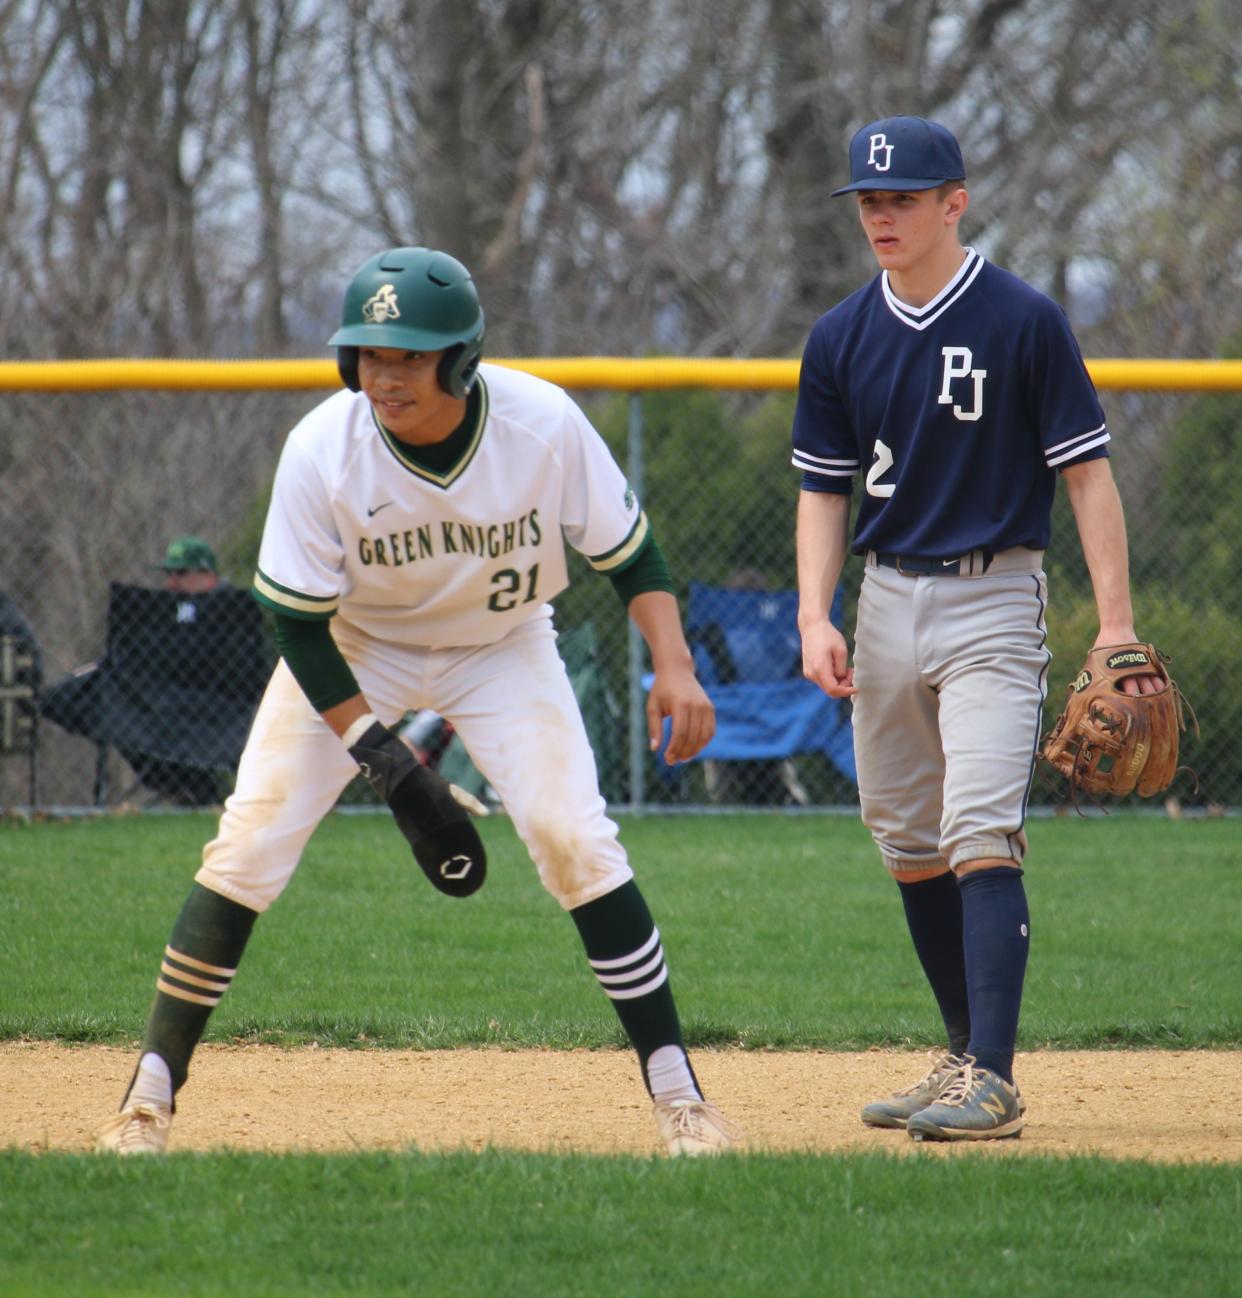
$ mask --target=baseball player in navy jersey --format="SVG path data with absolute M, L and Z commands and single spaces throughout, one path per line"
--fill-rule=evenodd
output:
M 913 943 L 943 1018 L 948 1043 L 917 1083 L 863 1109 L 865 1124 L 906 1129 L 915 1140 L 991 1139 L 1020 1135 L 1025 1107 L 1012 1073 L 1030 925 L 1023 882 L 1024 825 L 1050 657 L 1045 640 L 1046 579 L 1042 567 L 1057 476 L 1066 484 L 1100 616 L 1097 646 L 1134 641 L 1124 517 L 1109 466 L 1104 415 L 1065 315 L 1053 301 L 960 243 L 959 226 L 968 204 L 963 158 L 956 138 L 941 124 L 901 115 L 874 122 L 856 133 L 849 148 L 850 182 L 834 193 L 851 194 L 881 274 L 816 321 L 805 347 L 793 431 L 793 463 L 802 473 L 796 536 L 804 674 L 833 697 L 851 697 L 861 813 L 901 896 Z M 846 639 L 829 621 L 831 599 L 849 548 L 865 560 L 851 667 Z M 854 479 L 862 478 L 852 546 L 848 535 Z M 1158 683 L 1144 676 L 1133 688 L 1150 692 Z
M 670 720 L 669 761 L 694 757 L 714 734 L 714 710 L 695 677 L 668 571 L 649 523 L 602 439 L 567 393 L 530 375 L 481 363 L 485 320 L 469 272 L 447 253 L 408 247 L 389 250 L 363 264 L 346 291 L 341 328 L 332 337 L 346 389 L 318 405 L 290 433 L 278 466 L 254 584 L 256 596 L 272 612 L 281 659 L 256 715 L 236 783 L 165 951 L 138 1066 L 119 1113 L 100 1131 L 100 1149 L 155 1154 L 166 1147 L 174 1103 L 210 1014 L 232 981 L 255 921 L 282 894 L 315 827 L 360 769 L 389 805 L 421 868 L 440 891 L 464 898 L 483 884 L 484 849 L 462 804 L 474 802 L 417 761 L 391 728 L 411 709 L 429 707 L 449 720 L 510 816 L 546 888 L 575 921 L 589 964 L 636 1049 L 660 1134 L 671 1154 L 715 1154 L 738 1135 L 702 1094 L 685 1050 L 662 943 L 600 795 L 595 763 L 555 639 L 549 602 L 567 585 L 565 540 L 611 580 L 649 647 L 655 676 L 646 711 L 653 750 Z

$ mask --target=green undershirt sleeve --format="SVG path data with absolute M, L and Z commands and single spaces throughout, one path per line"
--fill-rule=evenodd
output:
M 277 648 L 313 707 L 321 713 L 361 692 L 356 678 L 332 637 L 328 619 L 310 619 L 290 617 L 277 612 L 274 616 L 274 637 Z
M 618 596 L 626 608 L 638 594 L 656 590 L 675 594 L 676 592 L 666 560 L 654 536 L 649 532 L 648 537 L 629 564 L 622 569 L 608 574 Z

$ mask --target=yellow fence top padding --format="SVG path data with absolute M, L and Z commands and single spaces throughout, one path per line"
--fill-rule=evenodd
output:
M 165 360 L 120 358 L 95 360 L 53 360 L 0 362 L 0 391 L 34 391 L 329 389 L 341 384 L 334 359 L 257 360 Z M 521 369 L 570 389 L 595 389 L 633 391 L 662 388 L 693 388 L 771 390 L 796 388 L 800 361 L 793 359 L 563 357 L 496 359 L 495 364 Z M 1216 391 L 1242 391 L 1242 360 L 1100 359 L 1086 362 L 1095 384 L 1101 389 Z

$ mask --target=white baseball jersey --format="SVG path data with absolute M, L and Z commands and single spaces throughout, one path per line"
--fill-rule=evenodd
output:
M 254 589 L 261 601 L 276 610 L 305 618 L 336 617 L 375 639 L 440 648 L 494 643 L 519 624 L 547 612 L 546 603 L 569 584 L 563 536 L 601 572 L 622 567 L 648 536 L 647 520 L 608 448 L 581 410 L 562 389 L 522 372 L 486 364 L 479 371 L 480 409 L 473 435 L 456 465 L 439 473 L 417 463 L 409 447 L 378 426 L 365 394 L 342 391 L 317 406 L 290 433 L 280 459 L 260 551 Z

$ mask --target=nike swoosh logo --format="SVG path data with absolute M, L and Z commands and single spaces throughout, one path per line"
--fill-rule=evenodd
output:
M 959 564 L 960 560 L 958 559 L 942 560 L 942 566 L 949 567 Z
M 380 511 L 395 502 L 389 501 L 382 504 L 376 507 L 367 509 L 367 514 L 368 518 L 372 517 Z

